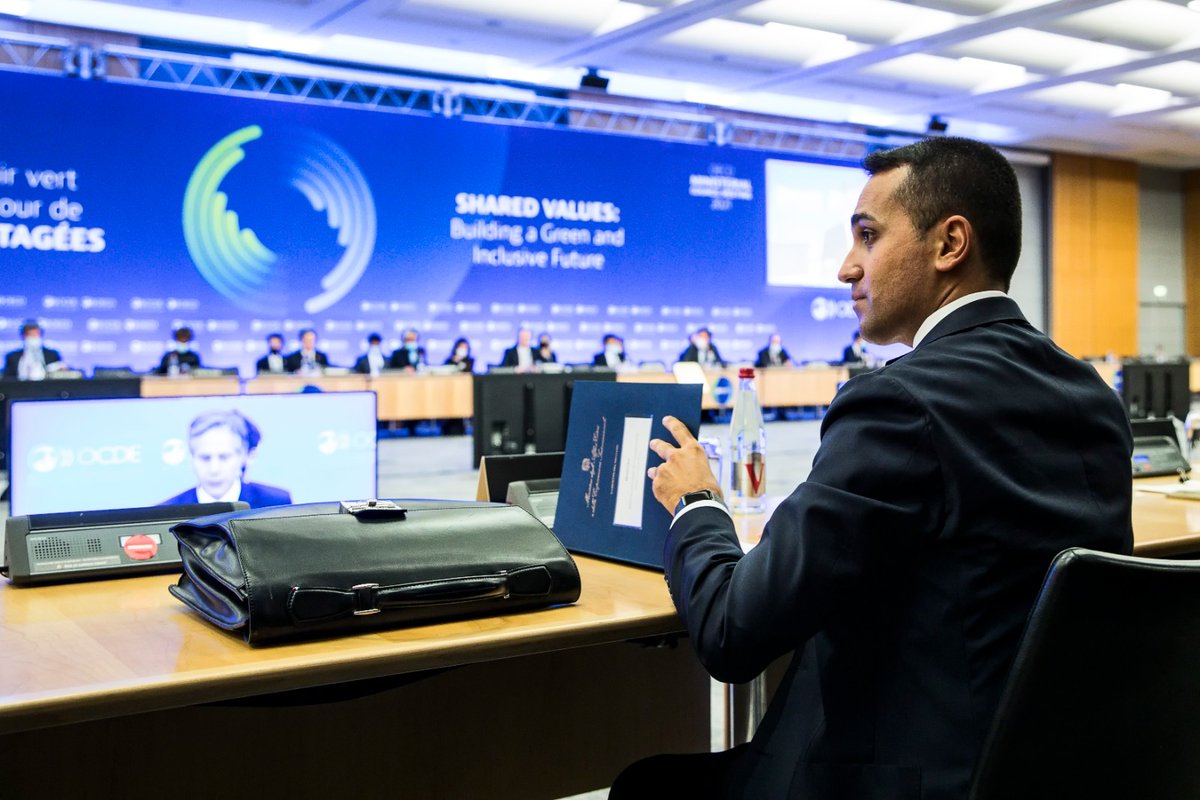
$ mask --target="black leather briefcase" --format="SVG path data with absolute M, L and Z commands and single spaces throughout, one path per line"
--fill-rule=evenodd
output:
M 459 616 L 496 614 L 577 601 L 581 582 L 572 558 L 547 526 L 519 507 L 486 503 L 418 500 L 374 500 L 355 503 L 325 503 L 274 507 L 198 518 L 173 526 L 184 571 L 171 593 L 214 625 L 242 633 L 248 643 L 259 644 L 298 638 L 343 634 Z

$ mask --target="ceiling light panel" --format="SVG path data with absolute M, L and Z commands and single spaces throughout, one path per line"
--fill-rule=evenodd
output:
M 660 40 L 661 47 L 679 50 L 738 57 L 742 59 L 788 66 L 799 66 L 820 55 L 823 51 L 843 45 L 846 39 L 838 34 L 790 25 L 758 25 L 722 19 L 709 19 L 667 35 Z
M 1114 86 L 1083 81 L 1037 90 L 1023 96 L 1026 101 L 1034 103 L 1042 103 L 1074 110 L 1095 112 L 1108 114 L 1113 112 L 1128 102 L 1128 98 L 1122 96 Z
M 743 9 L 738 15 L 738 19 L 763 24 L 772 21 L 842 34 L 853 40 L 875 43 L 884 43 L 898 38 L 913 27 L 931 28 L 946 27 L 955 21 L 954 15 L 888 0 L 840 0 L 836 2 L 797 2 L 793 0 L 766 0 Z
M 1123 74 L 1118 77 L 1121 81 L 1169 91 L 1182 97 L 1200 96 L 1200 63 L 1193 61 L 1180 61 Z
M 617 8 L 619 0 L 571 0 L 567 2 L 547 2 L 543 0 L 409 0 L 394 6 L 394 13 L 405 14 L 410 12 L 431 11 L 470 24 L 471 20 L 463 20 L 462 16 L 474 17 L 476 21 L 498 21 L 501 27 L 507 22 L 526 27 L 541 29 L 554 29 L 579 34 L 587 34 L 601 26 Z
M 945 48 L 946 55 L 975 57 L 1020 65 L 1033 72 L 1056 73 L 1089 66 L 1118 63 L 1131 57 L 1130 51 L 1125 48 L 1028 28 L 1015 28 Z
M 1161 118 L 1164 122 L 1191 130 L 1200 132 L 1200 108 L 1192 108 L 1188 109 L 1164 114 Z
M 995 82 L 998 76 L 983 63 L 967 63 L 957 59 L 917 53 L 880 63 L 862 70 L 860 74 L 891 79 L 912 86 L 924 86 L 943 90 L 970 91 Z
M 1187 39 L 1200 37 L 1200 16 L 1184 6 L 1158 0 L 1123 0 L 1058 20 L 1045 28 L 1056 32 L 1101 40 L 1128 47 L 1146 50 L 1162 50 Z

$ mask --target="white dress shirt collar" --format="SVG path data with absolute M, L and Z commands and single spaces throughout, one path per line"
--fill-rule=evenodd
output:
M 242 486 L 241 481 L 236 481 L 226 493 L 219 497 L 213 497 L 206 492 L 201 486 L 197 485 L 196 489 L 197 499 L 199 503 L 223 502 L 234 502 L 239 500 Z
M 917 347 L 921 342 L 933 329 L 939 323 L 955 311 L 971 303 L 981 300 L 990 298 L 1007 297 L 1007 293 L 997 290 L 989 290 L 969 294 L 961 297 L 935 310 L 922 324 L 918 329 L 913 342 L 913 348 Z

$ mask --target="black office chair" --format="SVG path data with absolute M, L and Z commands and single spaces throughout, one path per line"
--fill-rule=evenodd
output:
M 1200 561 L 1172 561 L 1112 555 L 1079 548 L 1064 551 L 1054 560 L 1030 617 L 1014 666 L 974 777 L 970 800 L 1021 800 L 1086 798 L 1090 800 L 1173 800 L 1200 797 Z

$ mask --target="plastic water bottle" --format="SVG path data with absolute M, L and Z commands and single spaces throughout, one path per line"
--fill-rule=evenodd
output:
M 168 358 L 168 369 L 167 374 L 171 377 L 175 377 L 179 376 L 181 372 L 180 363 L 180 359 L 176 353 L 172 352 Z
M 739 373 L 739 383 L 735 400 L 730 431 L 732 476 L 731 485 L 731 508 L 736 513 L 755 513 L 763 510 L 765 491 L 765 462 L 766 436 L 755 384 L 753 368 L 740 368 Z

